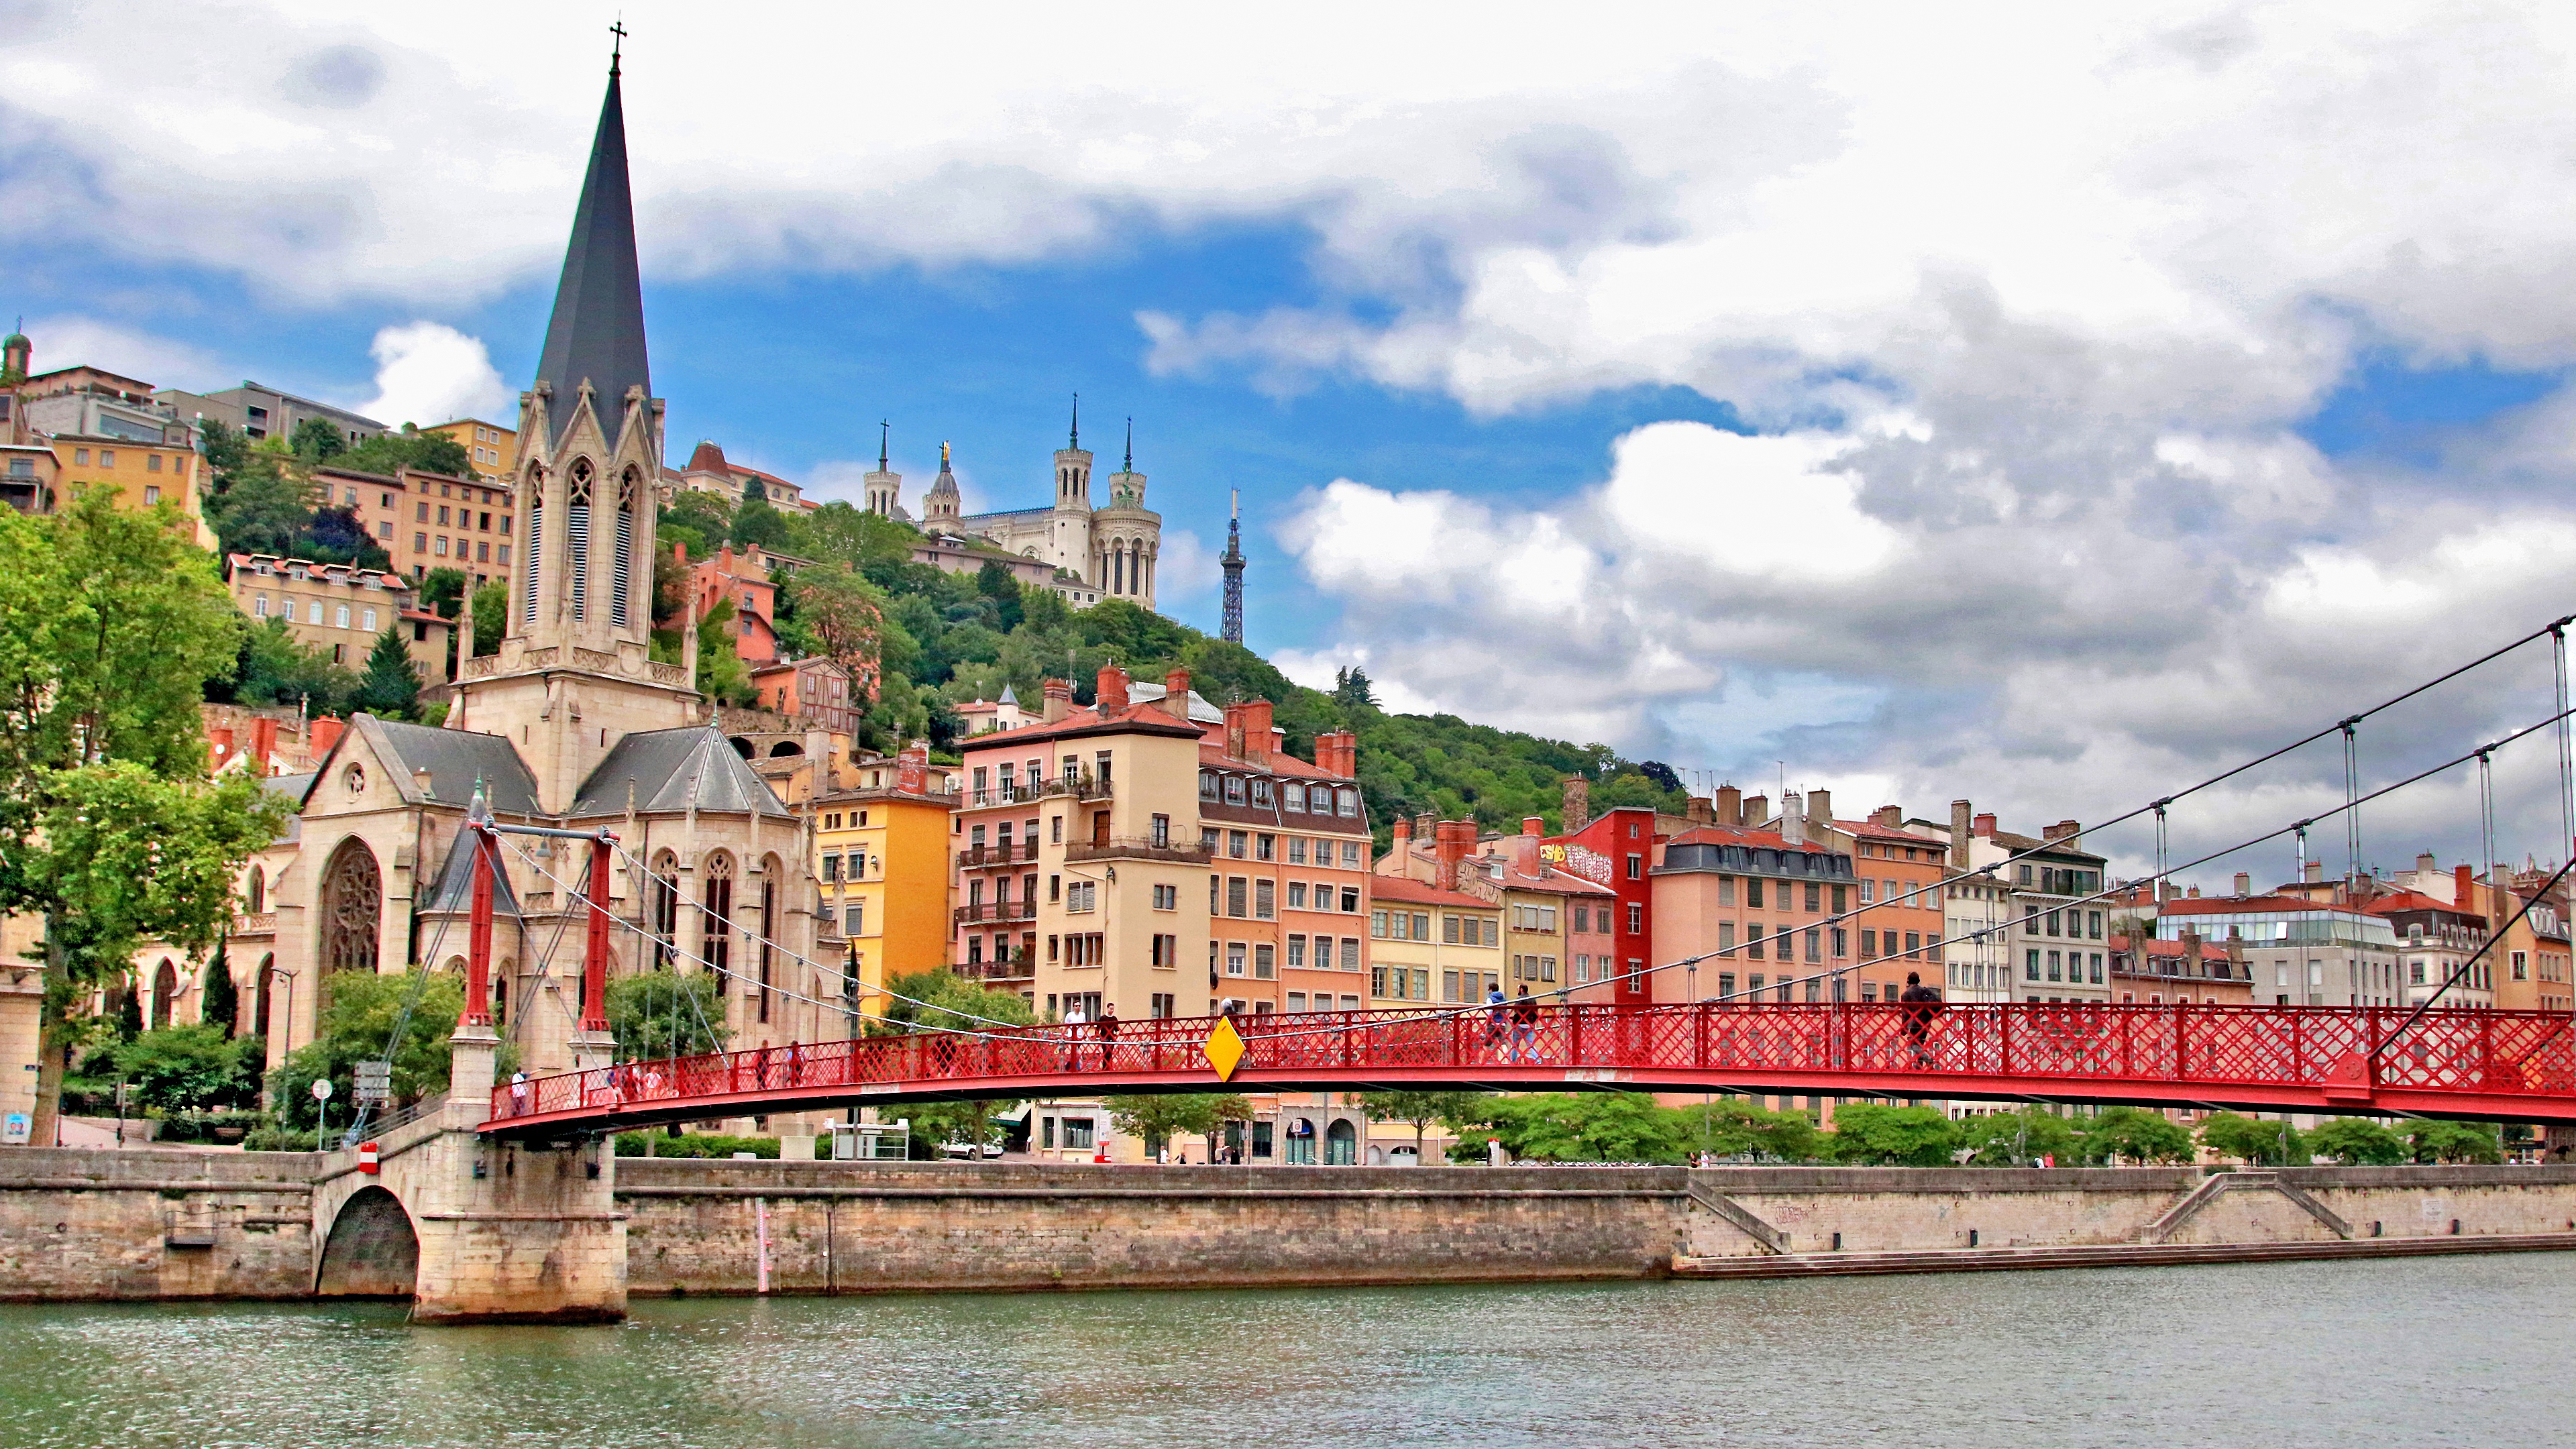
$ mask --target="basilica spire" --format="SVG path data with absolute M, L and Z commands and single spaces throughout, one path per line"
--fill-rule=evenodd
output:
M 554 442 L 559 442 L 575 411 L 580 388 L 589 383 L 603 432 L 614 443 L 620 431 L 627 390 L 638 386 L 651 395 L 630 186 L 618 56 L 614 57 L 537 373 L 538 382 L 551 385 L 553 396 L 548 415 Z

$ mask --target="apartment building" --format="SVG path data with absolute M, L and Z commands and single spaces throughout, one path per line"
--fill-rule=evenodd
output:
M 2012 926 L 2015 921 L 2011 889 L 1997 883 L 1991 875 L 1945 867 L 1942 971 L 1946 999 L 1966 1003 L 2000 1003 L 2014 1000 Z
M 882 988 L 894 977 L 930 970 L 947 963 L 951 929 L 948 903 L 950 818 L 960 803 L 955 776 L 929 763 L 927 741 L 915 741 L 898 756 L 854 762 L 843 773 L 846 786 L 820 789 L 805 807 L 815 823 L 815 879 L 824 895 L 827 918 L 841 942 L 844 969 L 859 982 L 852 999 L 861 1011 L 883 1010 Z
M 2191 935 L 2172 941 L 2114 933 L 2107 939 L 2111 983 L 2116 1001 L 2122 1004 L 2192 1004 L 2253 1005 L 2252 978 L 2238 943 L 2212 943 Z
M 515 430 L 480 419 L 464 418 L 421 429 L 424 433 L 445 437 L 467 448 L 478 480 L 496 487 L 508 487 L 514 477 L 517 458 L 517 435 Z
M 2187 896 L 2158 903 L 2155 936 L 2172 942 L 2189 933 L 2210 941 L 2238 944 L 2252 974 L 2252 999 L 2263 1004 L 2327 1006 L 2388 1006 L 2400 1003 L 2399 938 L 2390 920 L 2338 899 L 2275 892 L 2222 897 Z
M 1212 866 L 1208 878 L 1210 1011 L 1356 1011 L 1367 1006 L 1369 954 L 1365 931 L 1371 913 L 1370 832 L 1355 776 L 1355 737 L 1340 731 L 1318 736 L 1312 766 L 1284 753 L 1268 700 L 1227 706 L 1222 723 L 1206 727 L 1198 764 L 1199 832 Z
M 1944 944 L 1947 927 L 1944 905 L 1948 876 L 1946 839 L 1905 829 L 1901 807 L 1886 805 L 1864 820 L 1838 821 L 1823 813 L 1830 809 L 1827 793 L 1819 789 L 1804 798 L 1785 794 L 1783 820 L 1805 820 L 1809 840 L 1849 853 L 1856 877 L 1853 912 L 1848 924 L 1856 936 L 1852 992 L 1861 1001 L 1894 1000 L 1902 993 L 1909 973 L 1936 987 L 1945 987 Z
M 322 466 L 314 470 L 314 481 L 324 503 L 356 511 L 362 523 L 392 558 L 395 571 L 418 581 L 433 569 L 450 568 L 469 574 L 475 584 L 511 580 L 514 545 L 513 495 L 508 487 L 405 469 L 390 477 Z
M 47 509 L 55 508 L 87 488 L 102 486 L 116 488 L 118 505 L 126 509 L 152 509 L 166 502 L 178 510 L 187 537 L 199 547 L 212 549 L 216 536 L 204 520 L 202 504 L 202 458 L 184 436 L 176 442 L 139 444 L 102 436 L 68 433 L 54 435 L 49 442 L 56 463 Z
M 1590 974 L 1576 985 L 1608 983 L 1607 994 L 1594 991 L 1577 999 L 1604 999 L 1636 1006 L 1652 1000 L 1649 970 L 1656 960 L 1651 917 L 1652 881 L 1648 873 L 1661 842 L 1654 810 L 1620 806 L 1595 817 L 1590 810 L 1587 781 L 1578 777 L 1563 781 L 1562 833 L 1542 840 L 1539 858 L 1552 867 L 1613 891 L 1607 924 L 1602 923 L 1603 906 L 1596 902 L 1586 908 L 1597 932 L 1610 937 L 1607 950 L 1591 954 Z M 1578 968 L 1585 953 L 1577 949 Z
M 265 555 L 236 553 L 226 556 L 228 586 L 238 608 L 255 621 L 282 618 L 299 643 L 325 650 L 333 663 L 362 670 L 379 632 L 398 627 L 407 650 L 424 683 L 444 681 L 452 623 L 415 605 L 410 582 L 393 573 Z
M 1460 876 L 1462 890 L 1496 900 L 1504 910 L 1507 995 L 1527 993 L 1565 1000 L 1577 986 L 1591 988 L 1583 999 L 1609 1001 L 1616 974 L 1612 926 L 1618 898 L 1614 889 L 1548 864 L 1541 856 L 1543 819 L 1526 816 L 1517 835 L 1483 838 L 1481 855 L 1467 862 Z
M 2497 963 L 2492 952 L 2480 954 L 2490 935 L 2488 918 L 2474 907 L 2479 889 L 2471 879 L 2470 866 L 2460 865 L 2450 900 L 2438 900 L 2420 891 L 2402 890 L 2372 897 L 2363 909 L 2388 921 L 2399 945 L 2400 995 L 2404 1005 L 2415 1006 L 2437 997 L 2444 1007 L 2492 1008 L 2496 1003 Z
M 178 389 L 160 389 L 151 398 L 193 429 L 198 419 L 215 418 L 255 441 L 271 437 L 290 437 L 303 422 L 317 418 L 333 425 L 350 445 L 391 431 L 385 424 L 354 412 L 247 381 L 242 386 L 202 395 Z
M 1858 881 L 1849 854 L 1771 829 L 1714 824 L 1689 828 L 1667 839 L 1659 863 L 1653 867 L 1653 934 L 1668 961 L 1707 957 L 1692 966 L 1658 969 L 1653 977 L 1656 1000 L 1816 1001 L 1852 999 L 1853 941 L 1841 918 L 1851 909 Z
M 1990 968 L 1998 963 L 2014 978 L 2010 995 L 1980 998 L 2056 1002 L 2109 1002 L 2108 902 L 2095 898 L 2104 890 L 2106 858 L 2082 849 L 2080 823 L 2069 820 L 2048 827 L 2037 837 L 2002 831 L 1994 814 L 1974 812 L 1970 801 L 1956 800 L 1947 827 L 1919 819 L 1905 822 L 1911 832 L 1940 839 L 1947 847 L 1952 887 L 1978 891 L 1967 898 L 1971 917 L 2001 905 L 2006 924 L 1989 932 L 1960 955 L 1962 966 Z M 1983 893 L 2000 887 L 2001 900 Z M 2002 962 L 1988 960 L 2000 949 Z
M 950 825 L 955 859 L 952 962 L 962 971 L 1021 992 L 1043 1016 L 1094 1018 L 1107 1006 L 1129 1019 L 1215 1012 L 1360 1008 L 1366 987 L 1367 825 L 1351 770 L 1351 737 L 1331 734 L 1318 739 L 1319 767 L 1282 751 L 1268 702 L 1235 704 L 1216 722 L 1192 720 L 1187 672 L 1173 671 L 1158 698 L 1137 700 L 1122 669 L 1102 669 L 1093 707 L 1075 710 L 1065 681 L 1049 681 L 1039 722 L 961 741 L 963 796 Z M 1203 942 L 1207 992 L 1197 991 Z
M 1503 985 L 1508 962 L 1503 945 L 1503 904 L 1455 889 L 1464 849 L 1446 863 L 1446 883 L 1379 874 L 1373 881 L 1370 923 L 1370 1006 L 1379 1009 L 1404 1009 L 1429 1003 L 1454 1004 L 1478 1002 Z

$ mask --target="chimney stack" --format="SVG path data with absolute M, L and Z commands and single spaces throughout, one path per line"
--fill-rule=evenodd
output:
M 1528 816 L 1523 819 L 1520 833 L 1509 838 L 1508 847 L 1513 869 L 1525 877 L 1538 878 L 1542 873 L 1538 848 L 1544 826 L 1543 818 L 1536 816 Z
M 2073 820 L 2063 820 L 2045 829 L 2043 839 L 2051 842 L 2073 842 L 2080 834 L 2080 823 Z
M 254 778 L 265 778 L 278 773 L 274 761 L 278 735 L 278 720 L 267 716 L 257 716 L 252 720 L 249 747 L 252 758 L 251 772 Z M 306 752 L 317 765 L 322 752 L 313 746 L 313 732 L 308 724 L 306 735 Z
M 1784 791 L 1780 803 L 1779 831 L 1784 841 L 1795 844 L 1805 841 L 1805 822 L 1804 799 L 1800 792 Z
M 1391 853 L 1398 864 L 1400 874 L 1402 864 L 1409 859 L 1409 848 L 1412 835 L 1411 821 L 1405 817 L 1398 817 L 1391 826 Z
M 1130 705 L 1127 687 L 1130 679 L 1123 669 L 1115 665 L 1103 665 L 1096 677 L 1095 705 L 1100 714 L 1106 716 L 1125 711 Z
M 1972 868 L 1970 842 L 1974 834 L 1972 802 L 1966 799 L 1955 799 L 1950 806 L 1949 848 L 1948 852 L 1950 868 L 1963 873 Z
M 1563 795 L 1561 811 L 1562 831 L 1568 835 L 1585 829 L 1590 822 L 1588 798 L 1589 781 L 1581 777 L 1569 777 L 1562 784 Z
M 1175 718 L 1185 721 L 1189 718 L 1188 701 L 1191 677 L 1187 669 L 1176 667 L 1167 673 L 1165 681 L 1166 694 L 1164 700 L 1164 708 Z
M 1068 680 L 1048 679 L 1043 682 L 1043 723 L 1059 723 L 1071 713 L 1071 686 Z
M 2239 872 L 2234 875 L 2233 884 L 2235 897 L 2239 899 L 2247 898 L 2251 893 L 2250 887 L 2251 879 L 2250 874 L 2246 872 Z
M 335 744 L 345 728 L 345 722 L 335 716 L 326 716 L 309 722 L 308 737 L 311 751 L 317 763 L 324 758 Z
M 1739 826 L 1743 824 L 1743 798 L 1740 788 L 1730 785 L 1722 785 L 1716 792 L 1714 804 L 1714 823 L 1724 826 Z
M 1901 827 L 1903 820 L 1903 812 L 1901 807 L 1896 805 L 1886 805 L 1873 812 L 1870 818 L 1873 823 L 1885 828 L 1893 829 Z
M 2438 872 L 2437 858 L 2432 852 L 2420 852 L 2416 860 L 2416 871 L 2419 877 L 2428 877 Z
M 2476 888 L 2472 867 L 2464 863 L 2455 867 L 2453 875 L 2453 890 L 2452 905 L 2463 911 L 2475 911 L 2483 917 L 2489 914 L 2483 907 L 2483 903 L 2474 904 Z
M 1317 734 L 1315 742 L 1315 763 L 1319 769 L 1339 778 L 1348 779 L 1355 777 L 1356 735 L 1348 731 L 1330 731 Z
M 917 739 L 904 746 L 897 756 L 897 788 L 900 793 L 918 796 L 929 792 L 927 786 L 929 745 L 927 739 Z
M 228 727 L 214 728 L 208 732 L 212 767 L 219 768 L 231 758 L 235 751 L 233 730 Z
M 1802 820 L 1806 823 L 1809 839 L 1820 839 L 1824 832 L 1833 828 L 1834 819 L 1829 789 L 1811 789 L 1805 794 Z
M 1692 825 L 1703 825 L 1716 823 L 1711 802 L 1707 797 L 1692 796 L 1686 800 L 1685 817 Z
M 1472 850 L 1476 839 L 1476 827 L 1472 820 L 1454 822 L 1440 821 L 1435 823 L 1436 836 L 1434 841 L 1435 861 L 1434 884 L 1440 889 L 1454 891 L 1459 888 L 1460 864 Z
M 1439 826 L 1439 822 L 1435 814 L 1428 812 L 1419 812 L 1413 819 L 1413 834 L 1415 838 L 1427 844 L 1436 842 L 1436 832 Z
M 1991 839 L 1998 833 L 1997 817 L 1992 813 L 1981 813 L 1972 818 L 1972 832 L 1973 836 Z
M 1770 820 L 1770 802 L 1766 795 L 1757 794 L 1743 798 L 1740 822 L 1745 827 L 1760 827 Z
M 2316 860 L 2306 862 L 2303 878 L 2303 883 L 2318 883 L 2322 881 L 2322 861 Z

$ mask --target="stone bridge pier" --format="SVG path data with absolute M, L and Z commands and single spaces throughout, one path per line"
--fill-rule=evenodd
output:
M 488 1025 L 466 1025 L 452 1039 L 452 1095 L 438 1112 L 379 1135 L 380 1173 L 363 1173 L 353 1150 L 333 1153 L 314 1186 L 314 1292 L 321 1296 L 411 1298 L 415 1321 L 430 1323 L 605 1322 L 623 1319 L 626 1311 L 626 1216 L 614 1204 L 614 1145 L 604 1140 L 506 1142 L 480 1137 L 499 1040 Z

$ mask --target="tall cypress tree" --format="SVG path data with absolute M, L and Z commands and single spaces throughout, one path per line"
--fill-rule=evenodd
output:
M 228 1038 L 236 1034 L 238 1006 L 238 993 L 230 971 L 224 944 L 219 941 L 215 955 L 209 967 L 201 1011 L 204 1022 L 222 1024 Z

